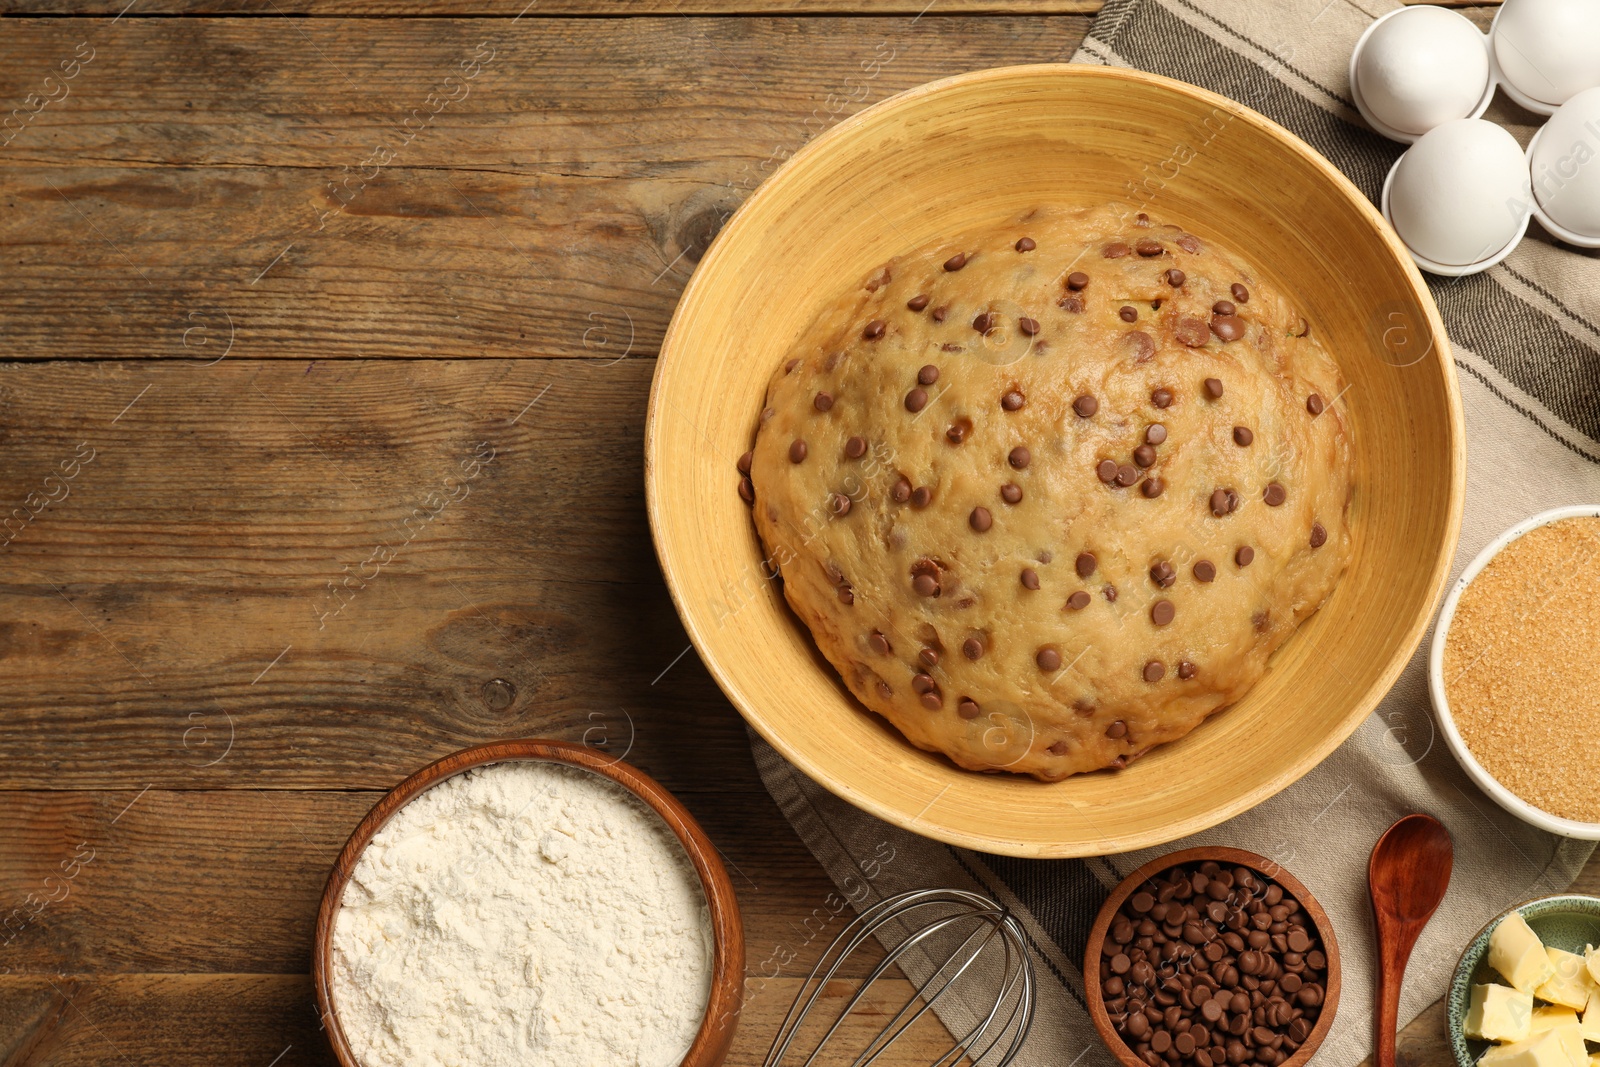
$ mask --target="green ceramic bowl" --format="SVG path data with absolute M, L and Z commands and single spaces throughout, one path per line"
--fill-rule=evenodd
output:
M 1466 1038 L 1464 1024 L 1472 985 L 1505 981 L 1488 964 L 1489 937 L 1499 922 L 1513 911 L 1519 911 L 1546 946 L 1582 954 L 1586 945 L 1600 945 L 1600 897 L 1580 895 L 1557 895 L 1537 899 L 1517 905 L 1493 919 L 1469 942 L 1456 967 L 1447 999 L 1447 1021 L 1448 1033 L 1457 1064 L 1461 1067 L 1472 1067 L 1491 1043 Z

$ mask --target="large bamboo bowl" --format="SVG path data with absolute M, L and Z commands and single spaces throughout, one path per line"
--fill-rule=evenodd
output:
M 663 343 L 651 394 L 646 435 L 646 489 L 658 557 L 687 632 L 718 683 L 755 729 L 804 772 L 846 800 L 894 824 L 953 844 L 1020 856 L 1062 857 L 1116 852 L 1160 844 L 1209 827 L 1260 802 L 1301 777 L 1340 744 L 1375 707 L 1417 647 L 1441 593 L 1457 540 L 1464 487 L 1464 436 L 1460 400 L 1443 325 L 1410 256 L 1370 203 L 1329 163 L 1292 135 L 1244 106 L 1187 85 L 1143 73 L 1078 65 L 1034 65 L 974 72 L 926 85 L 885 101 L 816 138 L 763 184 L 721 232 L 687 286 Z M 737 494 L 736 458 L 750 446 L 770 374 L 822 304 L 892 255 L 1045 201 L 1085 206 L 1110 200 L 1143 203 L 1156 218 L 1223 241 L 1298 301 L 1342 366 L 1354 443 L 1353 560 L 1331 600 L 1279 650 L 1267 675 L 1243 701 L 1127 768 L 1046 784 L 1011 774 L 974 774 L 913 746 L 853 700 L 765 573 L 751 515 Z

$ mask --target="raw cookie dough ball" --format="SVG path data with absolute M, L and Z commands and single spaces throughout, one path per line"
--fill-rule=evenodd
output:
M 786 598 L 856 697 L 918 745 L 974 770 L 1010 770 L 1048 779 L 1125 764 L 1158 744 L 1184 736 L 1211 713 L 1239 699 L 1265 673 L 1268 657 L 1328 596 L 1348 561 L 1349 446 L 1337 367 L 1293 305 L 1216 245 L 1128 210 L 1073 214 L 1044 209 L 891 261 L 820 314 L 776 373 L 740 485 L 770 558 L 781 567 Z

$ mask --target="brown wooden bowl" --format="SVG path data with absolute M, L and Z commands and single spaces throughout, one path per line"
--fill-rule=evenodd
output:
M 1191 86 L 1133 70 L 1054 64 L 978 71 L 913 89 L 852 117 L 803 147 L 742 206 L 695 269 L 662 344 L 645 430 L 648 511 L 660 563 L 686 630 L 713 677 L 755 730 L 800 770 L 841 797 L 898 826 L 954 844 L 1009 855 L 1057 857 L 1112 853 L 1157 845 L 1200 831 L 1261 802 L 1308 772 L 1356 729 L 1392 685 L 1423 635 L 1445 584 L 1459 529 L 1466 460 L 1460 398 L 1443 323 L 1411 259 L 1370 201 L 1312 148 L 1250 109 Z M 739 497 L 736 459 L 750 447 L 771 374 L 818 310 L 889 257 L 1043 203 L 1084 206 L 1131 198 L 1159 219 L 1224 243 L 1299 302 L 1350 383 L 1341 400 L 1353 436 L 1352 563 L 1328 602 L 1278 651 L 1266 676 L 1238 704 L 1122 771 L 1081 775 L 1050 785 L 1017 775 L 972 773 L 912 745 L 854 700 L 771 581 L 748 508 Z
M 732 1041 L 741 1005 L 744 970 L 744 938 L 741 917 L 732 884 L 712 842 L 684 806 L 652 778 L 633 767 L 580 744 L 552 740 L 516 739 L 474 746 L 443 757 L 406 778 L 382 798 L 357 825 L 336 860 L 321 898 L 314 934 L 312 970 L 317 1007 L 336 1058 L 343 1067 L 362 1067 L 343 1034 L 332 992 L 332 940 L 334 921 L 349 877 L 366 845 L 396 811 L 423 791 L 449 777 L 479 766 L 521 760 L 557 762 L 589 770 L 622 785 L 656 812 L 678 838 L 698 873 L 707 901 L 714 939 L 712 981 L 705 1017 L 680 1067 L 715 1067 L 724 1060 Z
M 1338 944 L 1332 923 L 1323 908 L 1301 882 L 1274 861 L 1245 850 L 1214 845 L 1177 851 L 1145 864 L 1122 881 L 1103 904 L 1092 927 L 1086 947 L 1083 973 L 1088 1009 L 1099 1036 L 1116 1059 L 1126 1067 L 1147 1067 L 1116 1032 L 1105 1005 L 1099 978 L 1099 965 L 1110 926 L 1122 903 L 1151 877 L 1175 866 L 1213 861 L 1229 867 L 1244 866 L 1274 881 L 1299 902 L 1315 928 L 1328 961 L 1325 997 L 1317 1023 L 1302 1046 L 1279 1067 L 1301 1067 L 1311 1059 L 1332 1027 L 1341 991 L 1341 974 Z

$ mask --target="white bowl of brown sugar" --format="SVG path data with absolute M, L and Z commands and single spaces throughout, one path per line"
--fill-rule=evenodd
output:
M 1532 516 L 1501 534 L 1470 563 L 1446 598 L 1435 629 L 1429 664 L 1431 699 L 1449 747 L 1468 774 L 1497 803 L 1530 824 L 1569 837 L 1600 840 L 1600 685 L 1595 685 L 1593 667 L 1600 650 L 1600 555 L 1600 504 L 1558 508 Z

